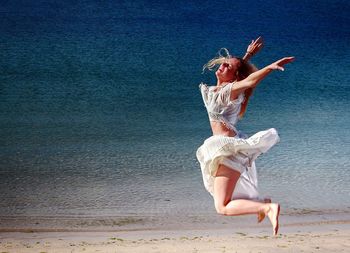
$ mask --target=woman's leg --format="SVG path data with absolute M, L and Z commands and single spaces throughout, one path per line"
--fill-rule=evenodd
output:
M 214 180 L 214 197 L 215 207 L 218 213 L 224 215 L 233 216 L 237 215 L 254 214 L 263 214 L 268 216 L 273 226 L 273 233 L 277 235 L 278 227 L 279 205 L 275 203 L 263 203 L 250 200 L 242 199 L 231 200 L 232 194 L 236 184 L 240 176 L 240 173 L 223 165 L 220 165 Z

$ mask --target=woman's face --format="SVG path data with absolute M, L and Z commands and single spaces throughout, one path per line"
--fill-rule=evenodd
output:
M 240 62 L 238 59 L 234 58 L 229 58 L 231 59 L 227 59 L 224 63 L 223 62 L 215 73 L 217 78 L 220 82 L 231 82 L 237 79 L 236 75 Z

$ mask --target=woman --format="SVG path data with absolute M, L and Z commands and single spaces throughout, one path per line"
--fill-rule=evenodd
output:
M 253 89 L 269 74 L 275 70 L 284 71 L 284 65 L 293 61 L 294 57 L 285 57 L 259 70 L 250 65 L 247 60 L 262 47 L 261 37 L 250 44 L 244 59 L 230 56 L 226 50 L 227 56 L 220 56 L 209 61 L 204 67 L 210 69 L 219 66 L 216 72 L 217 86 L 200 85 L 203 100 L 207 110 L 213 135 L 204 141 L 203 145 L 198 148 L 197 155 L 201 168 L 205 187 L 213 197 L 216 210 L 219 214 L 232 216 L 237 215 L 256 214 L 260 223 L 267 215 L 270 220 L 273 228 L 273 234 L 276 235 L 279 227 L 278 220 L 280 209 L 279 204 L 267 199 L 261 201 L 257 188 L 257 178 L 254 160 L 262 153 L 266 152 L 280 140 L 276 129 L 270 129 L 259 132 L 249 138 L 245 138 L 235 127 L 236 123 L 244 114 L 248 101 Z

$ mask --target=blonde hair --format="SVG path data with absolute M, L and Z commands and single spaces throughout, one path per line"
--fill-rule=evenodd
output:
M 245 79 L 247 77 L 252 73 L 258 70 L 254 65 L 246 61 L 241 58 L 230 55 L 230 54 L 227 48 L 221 48 L 218 52 L 218 56 L 208 61 L 203 67 L 203 72 L 207 69 L 211 71 L 217 66 L 221 64 L 226 62 L 229 59 L 235 58 L 235 59 L 239 60 L 240 64 L 237 71 L 236 76 L 238 81 L 241 80 Z M 224 54 L 221 53 L 223 52 Z
M 241 58 L 230 55 L 229 51 L 225 48 L 221 48 L 218 52 L 218 56 L 208 61 L 203 67 L 203 72 L 207 69 L 211 71 L 217 66 L 225 62 L 229 59 L 234 58 L 238 60 L 239 60 L 240 64 L 237 70 L 236 75 L 236 80 L 232 80 L 234 81 L 238 81 L 242 80 L 246 78 L 252 73 L 258 70 L 254 65 L 246 61 Z M 243 102 L 242 103 L 241 110 L 239 114 L 239 117 L 243 117 L 247 107 L 249 98 L 252 94 L 254 89 L 252 88 L 251 88 L 244 91 L 245 98 Z M 221 53 L 223 52 L 224 54 Z
M 229 53 L 228 49 L 224 48 L 221 48 L 218 52 L 218 56 L 213 58 L 214 59 L 209 60 L 203 67 L 203 72 L 207 69 L 211 71 L 218 65 L 219 65 L 223 63 L 228 59 L 232 58 L 232 57 Z M 225 54 L 226 55 L 222 55 L 222 50 Z

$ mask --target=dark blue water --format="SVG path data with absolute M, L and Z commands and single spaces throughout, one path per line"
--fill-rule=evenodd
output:
M 227 47 L 233 55 L 243 55 L 250 40 L 260 35 L 265 38 L 265 48 L 252 60 L 259 68 L 283 56 L 293 55 L 297 60 L 284 71 L 271 74 L 257 89 L 250 103 L 245 117 L 238 127 L 249 135 L 274 126 L 279 131 L 282 141 L 258 161 L 261 192 L 272 197 L 288 208 L 345 209 L 349 207 L 350 185 L 350 76 L 349 21 L 350 3 L 346 1 L 221 1 L 220 5 L 213 1 L 34 1 L 5 1 L 0 7 L 0 139 L 0 215 L 64 215 L 69 214 L 114 215 L 173 213 L 214 213 L 212 198 L 204 191 L 199 166 L 195 157 L 196 148 L 210 135 L 208 120 L 198 88 L 200 82 L 214 83 L 213 73 L 208 72 L 201 74 L 203 64 L 214 56 L 221 47 Z

